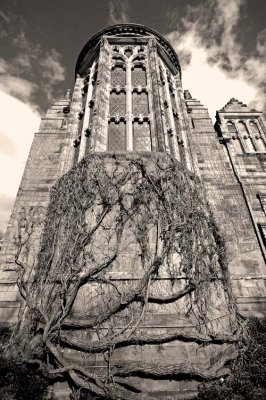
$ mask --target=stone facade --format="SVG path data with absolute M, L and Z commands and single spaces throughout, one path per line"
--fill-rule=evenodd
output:
M 219 227 L 225 236 L 228 254 L 230 275 L 239 313 L 261 316 L 265 314 L 266 289 L 265 258 L 266 212 L 266 125 L 262 113 L 251 109 L 234 99 L 216 114 L 217 121 L 214 127 L 206 109 L 186 91 L 182 89 L 181 70 L 177 56 L 169 43 L 155 31 L 139 25 L 124 24 L 108 28 L 91 38 L 81 52 L 77 62 L 75 86 L 72 95 L 69 90 L 64 98 L 55 101 L 41 122 L 39 131 L 35 135 L 10 221 L 1 253 L 0 288 L 0 324 L 14 323 L 17 319 L 21 300 L 16 285 L 16 267 L 14 261 L 16 250 L 14 239 L 16 235 L 17 215 L 37 207 L 48 208 L 50 189 L 83 159 L 95 155 L 105 155 L 107 164 L 111 165 L 114 154 L 126 164 L 131 159 L 142 157 L 147 160 L 152 152 L 157 158 L 167 154 L 175 160 L 192 175 L 198 176 L 205 187 L 207 198 Z M 118 360 L 170 359 L 172 363 L 189 360 L 205 369 L 212 365 L 220 353 L 228 351 L 228 347 L 211 347 L 201 348 L 196 344 L 189 343 L 181 345 L 175 342 L 166 344 L 161 348 L 147 345 L 144 351 L 132 346 L 125 354 L 118 351 L 116 355 Z M 197 385 L 196 381 L 143 380 L 132 378 L 132 382 L 160 399 L 181 399 L 190 398 Z M 163 311 L 154 310 L 146 314 L 142 326 L 148 330 L 156 329 L 165 332 L 190 326 L 190 319 L 182 319 L 174 307 L 166 307 Z M 215 329 L 228 329 L 227 304 L 222 304 L 217 300 L 218 311 L 214 317 L 220 321 Z M 139 272 L 130 270 L 125 278 L 125 271 L 115 271 L 114 279 L 136 280 Z M 135 245 L 124 256 L 133 262 Z M 37 253 L 41 233 L 32 239 Z M 86 296 L 86 292 L 75 306 L 79 311 Z M 101 365 L 102 360 L 94 360 L 94 366 Z M 177 279 L 183 280 L 182 273 Z

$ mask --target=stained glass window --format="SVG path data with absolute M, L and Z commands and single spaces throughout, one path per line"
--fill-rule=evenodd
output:
M 135 66 L 132 70 L 132 86 L 135 87 L 142 86 L 140 87 L 145 87 L 147 83 L 146 82 L 146 72 L 144 67 L 140 66 Z
M 124 116 L 126 112 L 126 96 L 125 92 L 115 93 L 117 92 L 111 92 L 110 97 L 110 109 L 109 114 L 112 115 L 117 115 Z
M 134 122 L 133 127 L 133 147 L 135 151 L 150 151 L 151 149 L 151 143 L 150 126 L 148 122 L 138 123 L 139 122 Z
M 122 151 L 126 151 L 126 126 L 125 122 L 121 121 L 118 123 L 111 121 L 108 126 L 108 151 L 113 152 Z
M 136 93 L 138 92 L 133 92 L 133 114 L 136 115 L 142 114 L 143 115 L 148 115 L 149 111 L 148 106 L 148 96 L 146 92 Z
M 119 87 L 124 87 L 126 83 L 126 73 L 122 66 L 116 66 L 112 69 L 111 74 L 111 86 L 114 87 L 121 86 Z

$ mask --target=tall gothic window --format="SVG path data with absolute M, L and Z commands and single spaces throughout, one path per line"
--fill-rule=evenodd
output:
M 115 64 L 111 71 L 111 84 L 110 101 L 109 114 L 112 119 L 108 125 L 108 151 L 126 151 L 126 125 L 125 121 L 126 107 L 126 93 L 125 89 L 126 83 L 126 69 L 123 57 L 119 55 L 115 57 Z
M 111 82 L 108 131 L 108 151 L 124 151 L 128 150 L 147 151 L 151 151 L 151 136 L 149 120 L 149 98 L 147 86 L 147 77 L 145 61 L 146 56 L 145 53 L 146 49 L 142 46 L 129 47 L 125 46 L 113 46 L 113 66 L 111 72 Z

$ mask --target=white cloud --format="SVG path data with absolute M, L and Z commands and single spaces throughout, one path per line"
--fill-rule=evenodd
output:
M 8 75 L 0 75 L 0 90 L 8 94 L 13 95 L 25 102 L 30 102 L 33 94 L 36 92 L 37 88 L 38 88 L 36 84 L 25 79 L 19 77 Z
M 40 116 L 29 106 L 4 92 L 0 91 L 0 107 L 1 111 L 0 130 L 1 151 L 0 158 L 0 195 L 1 201 L 0 207 L 1 211 L 0 220 L 0 229 L 5 229 L 11 211 L 12 199 L 15 198 L 22 175 L 30 147 L 33 138 L 34 132 L 38 131 L 40 120 Z
M 59 95 L 59 83 L 65 80 L 65 69 L 62 64 L 60 53 L 54 49 L 45 49 L 40 44 L 28 39 L 23 29 L 23 24 L 17 16 L 10 15 L 10 22 L 5 28 L 8 35 L 3 35 L 3 41 L 9 49 L 9 57 L 0 58 L 0 108 L 1 112 L 0 125 L 0 230 L 4 230 L 8 221 L 9 215 L 18 189 L 34 134 L 39 129 L 40 117 L 38 111 L 43 108 Z M 0 17 L 6 21 L 0 10 Z
M 194 97 L 201 101 L 208 109 L 211 116 L 214 120 L 215 112 L 223 107 L 227 103 L 230 98 L 235 97 L 244 102 L 249 102 L 255 99 L 257 92 L 256 88 L 243 78 L 235 79 L 230 77 L 225 71 L 220 68 L 218 64 L 208 63 L 209 52 L 198 41 L 196 36 L 190 32 L 183 36 L 182 41 L 175 45 L 178 55 L 179 53 L 179 48 L 183 54 L 189 49 L 191 51 L 189 64 L 183 69 L 182 80 L 184 89 L 189 89 L 193 97 Z
M 122 23 L 128 23 L 129 21 L 129 14 L 128 16 L 129 10 L 129 2 L 126 0 L 120 1 L 122 0 L 109 0 L 108 2 L 109 16 L 108 24 L 110 25 Z
M 181 61 L 184 88 L 190 90 L 192 95 L 202 102 L 210 110 L 210 116 L 214 119 L 215 111 L 223 107 L 232 96 L 260 110 L 266 109 L 264 93 L 265 87 L 265 78 L 266 46 L 265 42 L 266 30 L 261 32 L 258 36 L 256 49 L 250 54 L 246 54 L 236 35 L 239 20 L 245 5 L 244 0 L 208 0 L 195 7 L 188 6 L 186 14 L 177 30 L 167 37 L 172 43 Z
M 61 61 L 62 56 L 56 49 L 45 49 L 40 44 L 28 39 L 22 27 L 19 25 L 15 31 L 10 31 L 10 37 L 6 46 L 9 46 L 11 54 L 8 59 L 4 58 L 0 58 L 0 89 L 31 105 L 35 104 L 35 108 L 40 109 L 45 108 L 52 100 L 58 96 L 59 84 L 65 80 L 65 69 Z M 12 29 L 14 28 L 14 24 L 12 24 Z

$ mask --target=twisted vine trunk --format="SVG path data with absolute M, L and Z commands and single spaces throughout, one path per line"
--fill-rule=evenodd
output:
M 173 393 L 178 391 L 178 381 L 183 378 L 206 380 L 229 374 L 223 364 L 233 355 L 225 352 L 225 344 L 232 347 L 239 333 L 228 277 L 224 245 L 206 201 L 200 182 L 177 162 L 165 155 L 153 154 L 146 157 L 131 156 L 89 155 L 60 180 L 53 191 L 45 222 L 39 254 L 31 273 L 27 275 L 29 258 L 25 248 L 31 244 L 29 229 L 19 226 L 17 262 L 20 288 L 25 302 L 25 311 L 15 331 L 14 341 L 18 342 L 24 358 L 38 362 L 45 373 L 51 376 L 61 376 L 75 388 L 82 388 L 98 398 L 118 399 L 153 398 L 149 379 L 160 380 L 159 392 L 170 385 Z M 213 357 L 208 350 L 200 348 L 199 344 L 212 345 Z

